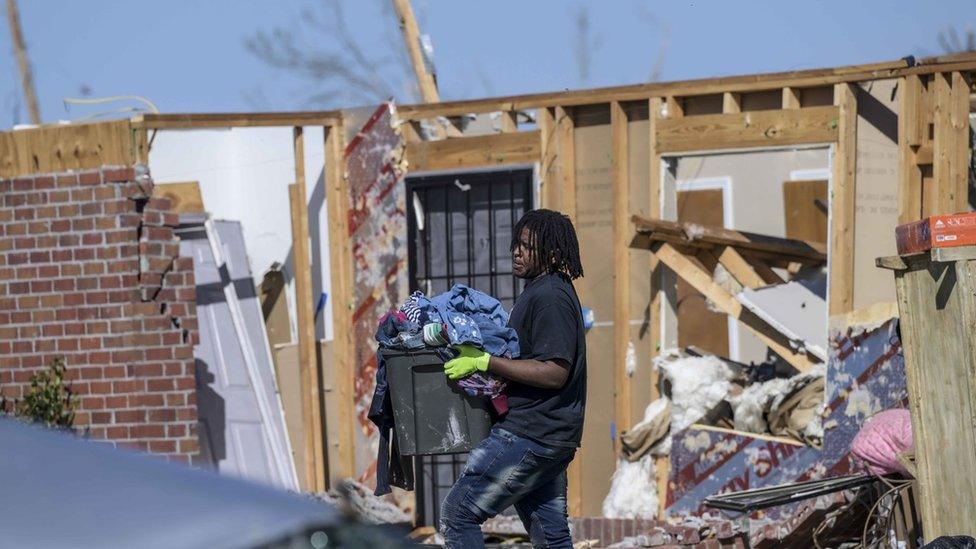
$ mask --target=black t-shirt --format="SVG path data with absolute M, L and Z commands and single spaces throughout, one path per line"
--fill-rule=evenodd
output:
M 507 389 L 509 412 L 497 425 L 503 429 L 547 445 L 565 447 L 578 447 L 582 436 L 586 391 L 586 360 L 585 337 L 581 308 L 575 289 L 567 277 L 559 274 L 546 274 L 529 282 L 515 303 L 508 325 L 515 329 L 519 338 L 521 359 L 551 360 L 561 359 L 569 365 L 569 375 L 562 389 L 544 389 L 509 381 Z

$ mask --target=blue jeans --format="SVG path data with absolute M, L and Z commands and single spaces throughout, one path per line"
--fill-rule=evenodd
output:
M 464 549 L 484 547 L 480 524 L 514 504 L 534 547 L 559 548 L 571 548 L 572 544 L 567 515 L 566 496 L 566 470 L 575 453 L 575 448 L 550 447 L 495 427 L 488 438 L 472 450 L 461 475 L 442 504 L 440 526 L 447 547 Z

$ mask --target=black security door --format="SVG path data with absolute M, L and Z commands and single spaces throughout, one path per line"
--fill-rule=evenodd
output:
M 409 271 L 411 291 L 419 290 L 431 296 L 446 291 L 455 283 L 465 284 L 496 297 L 509 312 L 515 299 L 524 284 L 512 275 L 510 246 L 514 224 L 532 204 L 532 171 L 528 169 L 479 172 L 408 177 L 406 182 L 409 249 Z M 461 471 L 467 454 L 420 457 L 416 461 L 417 525 L 437 525 L 441 503 Z

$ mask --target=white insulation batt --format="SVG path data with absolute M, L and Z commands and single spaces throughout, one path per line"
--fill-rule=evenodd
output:
M 652 453 L 648 453 L 633 463 L 623 458 L 618 459 L 617 468 L 612 478 L 611 487 L 603 503 L 603 515 L 608 518 L 655 518 L 658 507 L 658 501 L 654 459 Z M 670 413 L 670 402 L 668 398 L 662 397 L 652 402 L 646 407 L 642 421 L 630 429 L 633 431 L 638 430 L 643 426 L 657 421 L 660 415 Z
M 726 397 L 730 389 L 730 382 L 734 376 L 734 372 L 725 361 L 713 356 L 682 357 L 673 351 L 664 353 L 653 362 L 670 384 L 672 406 L 671 432 L 675 433 L 693 424 Z
M 776 378 L 760 383 L 755 383 L 747 387 L 739 395 L 728 395 L 727 400 L 733 409 L 734 424 L 735 430 L 757 433 L 768 433 L 767 414 L 775 412 L 790 393 L 816 379 L 825 375 L 826 369 L 825 364 L 818 364 L 805 373 L 798 374 L 790 378 Z M 803 430 L 803 435 L 809 439 L 823 439 L 823 427 L 821 414 L 817 412 Z
M 654 458 L 651 454 L 647 454 L 636 462 L 629 462 L 622 458 L 618 460 L 617 468 L 612 478 L 610 490 L 603 503 L 602 509 L 604 517 L 611 518 L 639 518 L 650 519 L 656 516 L 658 508 L 658 502 Z

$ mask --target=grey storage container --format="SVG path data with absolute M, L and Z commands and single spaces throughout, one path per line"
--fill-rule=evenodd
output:
M 404 351 L 382 350 L 395 420 L 398 447 L 401 455 L 430 455 L 464 453 L 469 451 L 488 436 L 491 425 L 490 402 L 482 397 L 470 397 L 455 382 L 448 379 L 443 370 L 443 361 L 433 350 Z

